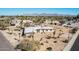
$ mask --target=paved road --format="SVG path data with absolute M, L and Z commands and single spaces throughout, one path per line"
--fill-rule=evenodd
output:
M 3 35 L 0 31 L 0 51 L 14 51 L 14 49 L 9 42 Z
M 79 36 L 78 36 L 75 42 L 74 43 L 74 44 L 71 49 L 71 51 L 79 51 Z

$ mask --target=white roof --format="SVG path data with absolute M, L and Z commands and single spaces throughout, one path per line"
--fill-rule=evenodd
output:
M 29 27 L 25 28 L 24 34 L 25 33 L 31 33 L 38 29 L 42 29 L 40 30 L 45 29 L 54 29 L 51 27 L 43 27 L 39 26 L 37 27 Z
M 26 27 L 24 33 L 29 33 L 34 32 L 34 28 L 32 27 L 28 27 L 27 29 Z
M 28 20 L 23 20 L 24 23 L 28 22 L 32 22 L 34 21 Z

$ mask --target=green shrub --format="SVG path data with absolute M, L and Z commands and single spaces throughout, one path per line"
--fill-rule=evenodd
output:
M 17 48 L 15 49 L 21 49 L 23 51 L 34 51 L 38 49 L 39 49 L 39 47 L 40 43 L 37 41 L 32 40 L 34 41 L 24 40 L 23 41 L 15 47 Z

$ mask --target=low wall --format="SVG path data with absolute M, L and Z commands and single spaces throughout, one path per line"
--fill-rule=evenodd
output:
M 78 38 L 79 34 L 79 30 L 77 30 L 77 31 L 73 36 L 72 38 L 67 45 L 63 50 L 64 51 L 70 51 L 75 43 L 75 42 Z

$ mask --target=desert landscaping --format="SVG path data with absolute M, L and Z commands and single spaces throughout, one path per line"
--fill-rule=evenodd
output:
M 9 22 L 8 23 L 8 24 L 7 26 L 0 24 L 3 26 L 1 30 L 0 31 L 4 35 L 14 48 L 14 49 L 18 51 L 18 50 L 21 51 L 63 51 L 63 50 L 68 43 L 71 39 L 77 30 L 77 28 L 74 28 L 70 26 L 65 25 L 67 26 L 62 25 L 64 24 L 60 25 L 62 24 L 57 20 L 46 20 L 48 19 L 44 20 L 41 20 L 39 24 L 39 20 L 35 21 L 37 20 L 26 20 L 28 19 L 20 20 L 22 19 L 20 15 L 18 18 L 13 17 L 13 19 L 11 18 L 13 20 L 8 19 L 10 20 L 5 23 Z M 1 18 L 3 23 L 5 22 L 5 19 L 4 20 Z M 35 15 L 34 18 L 32 19 L 35 19 Z M 4 18 L 6 18 L 7 17 L 2 17 Z M 42 18 L 41 15 L 40 18 Z M 27 17 L 30 18 L 32 17 Z M 38 16 L 37 18 L 39 18 Z M 4 26 L 4 30 L 3 28 Z

